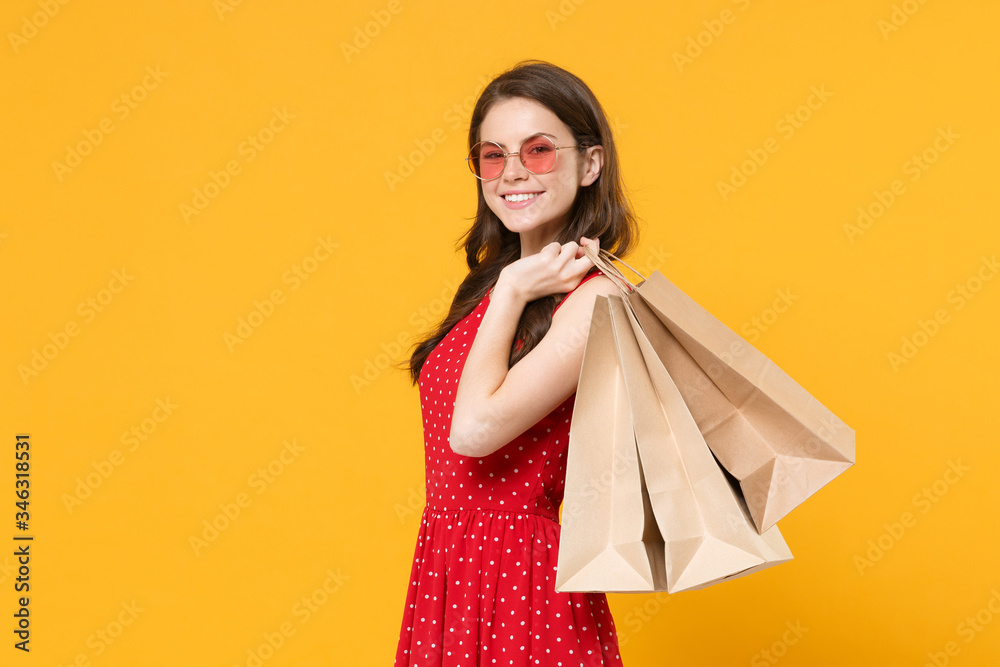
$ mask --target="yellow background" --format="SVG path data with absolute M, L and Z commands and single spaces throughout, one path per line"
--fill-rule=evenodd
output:
M 1000 286 L 991 264 L 1000 246 L 996 176 L 1000 5 L 990 2 L 601 2 L 227 2 L 133 3 L 101 1 L 11 0 L 0 11 L 3 104 L 0 245 L 3 328 L 0 391 L 2 665 L 247 665 L 266 640 L 287 631 L 264 665 L 388 665 L 393 661 L 423 499 L 422 435 L 418 393 L 401 372 L 385 367 L 442 316 L 466 268 L 454 246 L 475 211 L 475 184 L 463 161 L 469 112 L 484 82 L 522 58 L 548 59 L 582 77 L 606 107 L 619 141 L 624 173 L 643 225 L 642 246 L 625 260 L 643 272 L 658 270 L 770 357 L 857 432 L 857 464 L 780 523 L 795 561 L 740 580 L 677 596 L 610 595 L 626 665 L 988 665 L 1000 654 L 998 571 L 996 333 Z M 31 654 L 14 650 L 14 440 L 27 432 L 32 442 Z M 856 227 L 859 206 L 877 211 L 897 180 L 898 195 L 864 228 Z M 718 188 L 736 168 L 752 174 L 724 198 Z M 234 343 L 241 317 L 256 322 Z M 741 164 L 771 146 L 762 165 Z M 204 522 L 224 527 L 209 541 Z

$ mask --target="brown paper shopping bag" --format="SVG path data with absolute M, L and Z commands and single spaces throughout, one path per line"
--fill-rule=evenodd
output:
M 646 336 L 676 385 L 713 454 L 738 481 L 753 522 L 761 533 L 853 464 L 855 459 L 854 431 L 818 401 L 774 363 L 656 271 L 633 287 L 606 257 L 618 259 L 602 250 L 600 256 L 587 246 L 584 252 L 607 275 L 613 275 L 635 315 L 636 325 Z
M 598 297 L 609 301 L 617 355 L 625 382 L 643 477 L 656 521 L 664 541 L 664 557 L 668 593 L 697 589 L 791 560 L 792 556 L 776 525 L 759 535 L 743 503 L 740 492 L 731 485 L 709 448 L 676 385 L 637 325 L 627 303 L 621 296 Z
M 601 296 L 595 304 L 576 395 L 569 439 L 556 583 L 556 591 L 578 591 L 648 592 L 666 590 L 663 546 L 642 481 L 628 401 L 621 369 L 616 354 L 607 299 Z

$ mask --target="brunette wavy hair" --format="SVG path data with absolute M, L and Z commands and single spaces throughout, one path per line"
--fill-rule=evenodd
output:
M 570 211 L 568 223 L 554 240 L 561 244 L 578 240 L 582 236 L 600 239 L 600 247 L 623 259 L 638 243 L 638 224 L 625 190 L 611 128 L 602 107 L 588 86 L 572 73 L 545 61 L 525 59 L 492 80 L 481 93 L 472 113 L 468 137 L 469 150 L 480 141 L 481 125 L 488 111 L 498 102 L 512 98 L 529 98 L 548 108 L 571 130 L 582 154 L 588 146 L 603 146 L 604 158 L 602 170 L 595 183 L 580 189 Z M 417 384 L 424 361 L 456 324 L 472 312 L 498 278 L 502 268 L 520 258 L 520 235 L 507 229 L 486 203 L 481 182 L 476 179 L 478 194 L 478 209 L 472 227 L 456 242 L 456 249 L 464 245 L 469 272 L 458 288 L 448 313 L 438 327 L 414 345 L 408 365 L 412 384 Z M 518 325 L 509 358 L 509 369 L 535 347 L 549 329 L 554 309 L 566 293 L 539 298 L 526 304 Z

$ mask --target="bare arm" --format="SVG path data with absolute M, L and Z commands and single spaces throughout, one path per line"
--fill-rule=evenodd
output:
M 571 290 L 593 264 L 586 258 L 569 258 L 564 254 L 557 258 L 549 249 L 542 249 L 536 263 L 520 267 L 498 281 L 469 353 L 457 388 L 450 439 L 451 448 L 460 455 L 482 457 L 500 449 L 562 403 L 576 390 L 596 295 L 621 294 L 613 282 L 602 275 L 592 279 L 571 293 L 554 314 L 550 328 L 537 346 L 508 371 L 507 364 L 517 325 L 526 303 L 540 296 Z M 548 260 L 547 267 L 539 268 Z

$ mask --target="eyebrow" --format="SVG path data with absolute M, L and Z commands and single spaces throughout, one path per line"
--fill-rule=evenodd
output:
M 558 138 L 554 135 L 549 133 L 543 132 L 535 132 L 524 137 L 521 141 L 522 144 L 526 139 L 534 136 L 543 135 L 552 138 L 554 142 Z M 482 140 L 485 141 L 491 141 L 506 149 L 506 145 L 502 142 L 491 140 Z

